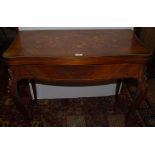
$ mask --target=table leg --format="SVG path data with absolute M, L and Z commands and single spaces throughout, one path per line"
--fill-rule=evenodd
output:
M 145 98 L 146 96 L 146 79 L 147 78 L 143 77 L 139 80 L 138 81 L 138 85 L 136 95 L 134 100 L 131 106 L 127 115 L 126 122 L 126 126 L 127 126 L 129 125 L 130 121 L 133 117 L 133 116 L 138 108 Z
M 114 107 L 114 111 L 116 111 L 118 102 L 119 102 L 119 96 L 120 88 L 122 81 L 120 78 L 118 81 L 117 79 L 116 86 L 115 99 Z
M 32 113 L 33 108 L 29 106 L 30 104 L 30 100 L 27 100 L 23 102 L 22 101 L 19 94 L 18 80 L 14 79 L 15 80 L 9 79 L 8 91 L 9 95 L 13 100 L 17 107 L 22 113 L 24 118 L 27 122 L 31 122 L 33 117 L 32 118 L 33 111 Z
M 118 99 L 120 88 L 122 81 L 123 80 L 117 80 L 116 87 L 116 92 L 115 99 L 117 103 L 118 101 Z
M 30 80 L 30 81 L 32 88 L 34 96 L 34 100 L 36 104 L 38 104 L 37 95 L 36 84 L 35 80 Z
M 12 99 L 16 98 L 17 94 L 17 81 L 15 80 L 11 80 L 13 79 L 9 78 L 8 87 L 8 91 L 9 97 L 14 98 Z

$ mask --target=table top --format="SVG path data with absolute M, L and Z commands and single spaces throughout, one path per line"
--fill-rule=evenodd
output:
M 137 55 L 137 56 L 149 54 L 149 51 L 145 49 L 137 38 L 132 30 L 47 30 L 41 31 L 20 31 L 17 36 L 15 40 L 10 47 L 4 54 L 3 57 L 7 59 L 20 58 L 58 58 L 62 58 L 60 57 L 66 58 L 92 57 L 115 56 L 120 56 Z

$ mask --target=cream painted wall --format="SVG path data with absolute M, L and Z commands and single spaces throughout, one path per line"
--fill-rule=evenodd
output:
M 39 99 L 43 99 L 62 98 L 69 98 L 86 97 L 104 96 L 114 95 L 115 93 L 115 89 L 116 85 L 115 84 L 105 85 L 96 86 L 84 87 L 68 87 L 54 86 L 50 86 L 37 84 L 37 89 L 38 97 Z M 29 30 L 54 30 L 71 29 L 94 29 L 94 28 L 89 27 L 87 28 L 78 28 L 80 27 L 74 28 L 68 28 L 58 27 L 60 28 L 52 27 L 45 27 L 47 28 L 39 27 L 21 27 L 18 29 L 22 31 Z M 134 29 L 131 27 L 113 27 L 109 28 L 105 27 L 97 27 L 96 29 Z

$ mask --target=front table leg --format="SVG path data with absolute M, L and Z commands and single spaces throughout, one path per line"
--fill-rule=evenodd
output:
M 133 116 L 138 108 L 139 108 L 140 104 L 142 103 L 146 96 L 146 77 L 144 76 L 138 80 L 138 85 L 136 95 L 134 100 L 131 106 L 127 115 L 126 124 L 126 126 L 128 126 L 130 121 L 133 117 Z
M 9 80 L 8 89 L 9 96 L 12 98 L 17 107 L 22 113 L 24 118 L 27 122 L 31 122 L 32 120 L 32 115 L 33 111 L 32 113 L 32 108 L 29 108 L 30 103 L 22 103 L 22 101 L 19 94 L 18 89 L 18 81 L 19 81 L 18 79 L 14 79 L 10 78 Z M 31 101 L 27 101 L 25 102 L 29 102 Z

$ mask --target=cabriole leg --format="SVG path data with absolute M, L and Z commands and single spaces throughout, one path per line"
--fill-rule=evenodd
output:
M 147 78 L 143 77 L 142 78 L 138 80 L 138 84 L 137 91 L 135 98 L 131 106 L 127 115 L 126 122 L 126 126 L 129 126 L 130 121 L 133 117 L 133 116 L 136 112 L 137 108 L 138 109 L 140 105 L 144 100 L 146 96 L 146 79 Z
M 30 100 L 27 100 L 23 102 L 22 98 L 20 98 L 19 90 L 20 91 L 18 88 L 20 87 L 18 87 L 18 83 L 19 79 L 13 78 L 10 77 L 8 85 L 8 93 L 10 98 L 12 98 L 17 107 L 22 113 L 24 118 L 27 122 L 31 122 L 32 120 L 32 112 L 33 114 L 32 109 L 34 108 L 30 108 Z

